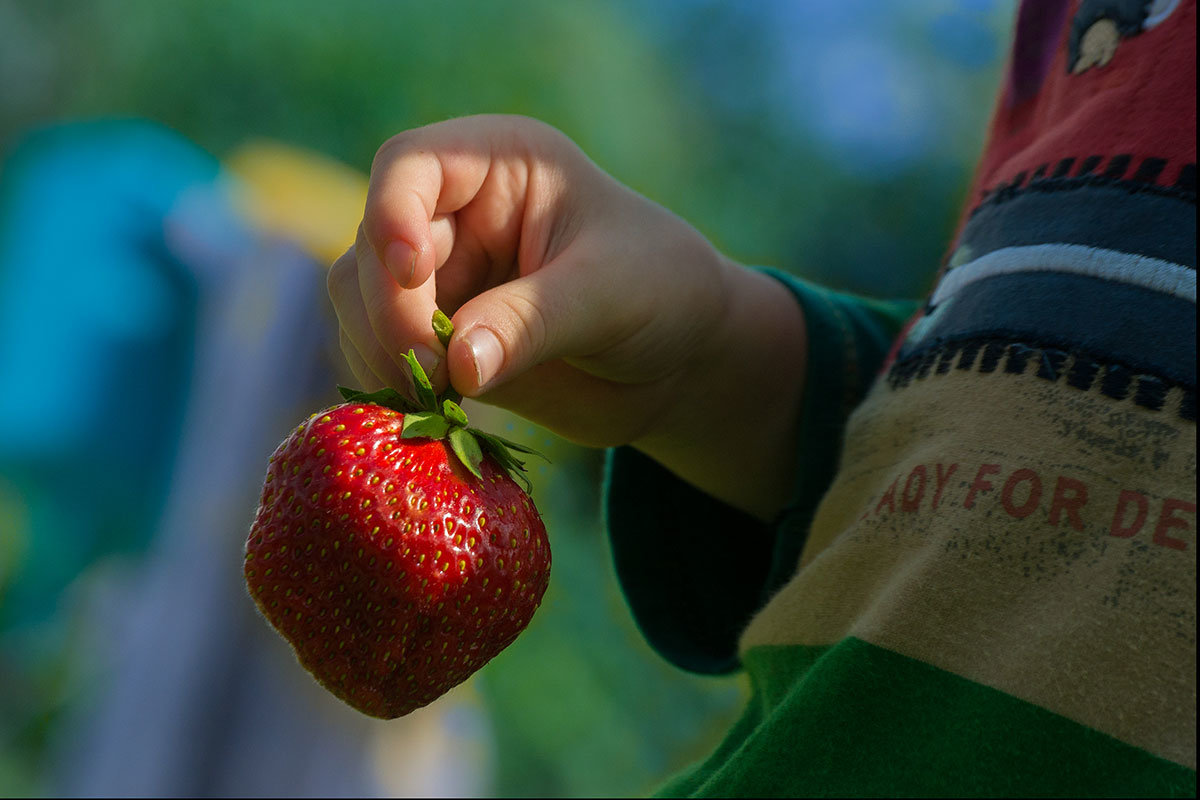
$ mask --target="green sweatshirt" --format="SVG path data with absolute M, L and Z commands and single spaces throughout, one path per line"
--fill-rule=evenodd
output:
M 1196 622 L 1195 3 L 1179 3 L 1128 28 L 1109 51 L 1088 51 L 1097 11 L 1088 3 L 1022 5 L 1013 64 L 969 205 L 935 289 L 923 304 L 874 302 L 828 291 L 777 272 L 804 310 L 810 347 L 794 499 L 768 526 L 697 491 L 632 448 L 610 452 L 606 512 L 618 577 L 637 623 L 656 651 L 683 669 L 713 674 L 745 669 L 753 691 L 745 713 L 712 755 L 660 788 L 666 796 L 1194 796 L 1196 792 Z M 1162 124 L 1162 107 L 1174 108 L 1172 125 Z M 1049 64 L 1038 76 L 1023 59 Z

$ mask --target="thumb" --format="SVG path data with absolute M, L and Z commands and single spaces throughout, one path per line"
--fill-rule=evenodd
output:
M 451 383 L 465 396 L 475 396 L 496 387 L 545 362 L 564 357 L 589 355 L 603 349 L 619 335 L 625 315 L 610 301 L 614 288 L 601 277 L 602 270 L 570 265 L 557 260 L 542 269 L 486 291 L 468 301 L 454 315 L 455 334 L 446 353 Z

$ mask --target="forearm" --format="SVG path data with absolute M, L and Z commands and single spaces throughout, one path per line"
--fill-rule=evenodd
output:
M 791 293 L 776 280 L 726 261 L 722 269 L 727 301 L 721 320 L 709 338 L 710 343 L 690 367 L 680 375 L 673 391 L 677 401 L 661 416 L 652 430 L 632 444 L 692 485 L 764 521 L 773 520 L 792 494 L 801 403 L 806 381 L 807 341 L 803 312 Z

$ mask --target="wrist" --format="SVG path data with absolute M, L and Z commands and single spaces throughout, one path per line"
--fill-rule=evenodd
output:
M 719 284 L 723 299 L 720 315 L 714 319 L 693 359 L 680 372 L 671 390 L 674 400 L 648 432 L 632 444 L 702 490 L 765 521 L 772 520 L 789 500 L 794 480 L 796 439 L 805 380 L 807 347 L 803 315 L 793 296 L 776 280 L 721 257 Z

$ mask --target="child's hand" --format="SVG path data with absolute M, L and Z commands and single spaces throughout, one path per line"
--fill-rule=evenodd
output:
M 354 249 L 334 265 L 328 282 L 344 335 L 342 344 L 357 376 L 365 381 L 405 386 L 402 355 L 412 347 L 440 390 L 448 379 L 462 394 L 506 407 L 585 444 L 623 444 L 639 438 L 670 398 L 669 384 L 693 359 L 724 313 L 729 268 L 698 233 L 678 219 L 607 177 L 558 131 L 527 118 L 475 116 L 402 133 L 383 145 L 375 159 L 364 220 Z M 446 354 L 433 336 L 429 320 L 436 306 L 452 316 L 456 333 Z
M 367 389 L 408 384 L 402 357 L 412 347 L 439 389 L 449 380 L 459 392 L 509 409 L 578 442 L 595 446 L 635 444 L 702 488 L 764 517 L 775 513 L 791 480 L 764 440 L 785 441 L 788 468 L 804 361 L 803 324 L 796 303 L 776 282 L 735 266 L 682 220 L 611 179 L 556 129 L 523 117 L 482 116 L 454 120 L 402 133 L 385 143 L 374 160 L 365 215 L 354 247 L 332 266 L 328 287 L 341 324 L 342 347 L 354 372 Z M 452 317 L 456 333 L 444 352 L 429 324 L 438 306 Z M 729 419 L 736 411 L 773 430 L 746 439 Z M 769 478 L 743 462 L 728 476 L 729 462 L 741 456 L 770 463 L 763 469 L 785 476 Z

